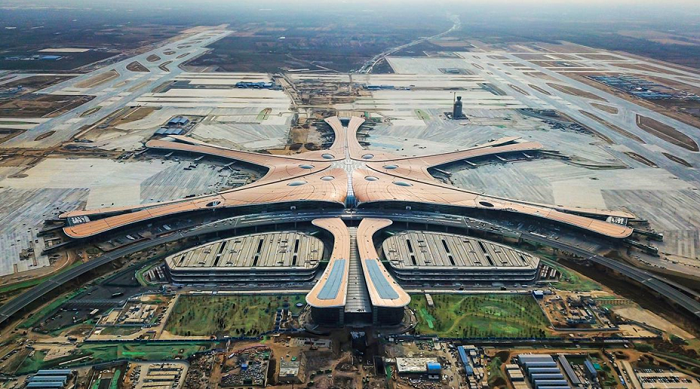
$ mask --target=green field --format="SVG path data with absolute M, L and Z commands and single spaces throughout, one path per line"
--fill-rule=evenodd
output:
M 262 121 L 267 120 L 271 112 L 271 108 L 265 108 L 259 112 L 256 118 L 257 121 Z
M 32 356 L 25 359 L 17 371 L 17 374 L 26 374 L 35 372 L 40 369 L 63 367 L 70 367 L 72 363 L 58 364 L 71 360 L 75 360 L 82 357 L 89 356 L 90 358 L 79 360 L 73 364 L 101 363 L 118 359 L 160 360 L 184 359 L 197 352 L 202 351 L 208 348 L 208 344 L 198 343 L 140 344 L 127 344 L 91 345 L 84 345 L 77 348 L 75 353 L 70 356 L 44 362 L 45 352 L 37 351 Z
M 556 288 L 562 290 L 583 292 L 598 291 L 602 291 L 602 286 L 598 283 L 590 279 L 585 277 L 578 273 L 560 265 L 554 261 L 543 259 L 542 261 L 547 265 L 559 271 L 561 274 L 560 280 L 552 285 Z
M 428 306 L 424 295 L 411 295 L 412 300 L 410 306 L 416 313 L 418 321 L 416 332 L 422 335 L 436 335 L 447 338 L 454 337 L 546 337 L 549 323 L 537 303 L 531 295 L 498 294 L 470 295 L 451 294 L 432 295 L 435 304 L 432 308 Z
M 294 306 L 297 302 L 305 303 L 303 295 L 272 296 L 268 295 L 252 296 L 203 296 L 181 295 L 178 300 L 167 322 L 165 329 L 176 335 L 193 336 L 209 336 L 214 334 L 228 336 L 255 336 L 273 329 L 276 310 L 288 301 L 291 312 L 296 313 L 300 310 Z
M 415 109 L 414 111 L 418 117 L 420 119 L 425 121 L 430 120 L 430 116 L 424 111 L 420 109 Z

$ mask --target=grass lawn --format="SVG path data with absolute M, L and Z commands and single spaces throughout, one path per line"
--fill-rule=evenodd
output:
M 112 379 L 111 379 L 109 388 L 112 389 L 118 389 L 120 377 L 121 375 L 121 370 L 116 370 L 116 371 Z
M 270 295 L 248 296 L 205 296 L 181 295 L 178 300 L 166 324 L 165 330 L 177 335 L 192 336 L 207 336 L 216 334 L 234 336 L 254 336 L 273 329 L 276 310 L 286 302 L 293 313 L 298 313 L 299 309 L 294 305 L 298 302 L 305 303 L 304 295 L 296 295 L 274 296 Z
M 596 291 L 602 291 L 602 286 L 598 283 L 580 274 L 560 265 L 553 261 L 545 259 L 542 261 L 549 266 L 554 268 L 561 273 L 560 281 L 553 284 L 554 287 L 561 290 L 585 292 Z
M 456 294 L 439 294 L 432 296 L 435 304 L 432 308 L 428 306 L 424 295 L 411 295 L 412 300 L 410 306 L 416 313 L 418 320 L 416 332 L 423 335 L 436 335 L 443 337 L 544 337 L 548 334 L 547 329 L 550 324 L 534 299 L 531 295 L 499 294 L 470 295 Z
M 420 109 L 415 109 L 414 111 L 420 120 L 429 120 L 430 118 L 430 116 L 424 111 Z
M 203 343 L 177 343 L 161 344 L 122 343 L 118 344 L 86 344 L 77 348 L 75 353 L 70 356 L 44 362 L 45 353 L 41 351 L 35 352 L 33 356 L 26 358 L 18 370 L 17 374 L 24 374 L 33 373 L 40 369 L 58 368 L 59 363 L 87 356 L 92 358 L 78 360 L 74 364 L 97 363 L 112 361 L 120 358 L 146 360 L 163 360 L 184 359 L 197 352 L 207 349 L 210 345 Z M 60 367 L 70 367 L 72 363 L 68 363 Z

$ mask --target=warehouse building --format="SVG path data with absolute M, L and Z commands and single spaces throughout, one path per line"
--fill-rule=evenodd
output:
M 34 375 L 27 380 L 26 388 L 41 389 L 59 389 L 67 387 L 67 386 L 73 375 L 73 370 L 67 369 L 54 369 L 50 370 L 40 370 Z
M 429 379 L 436 380 L 441 380 L 442 366 L 435 358 L 424 358 L 416 357 L 414 358 L 396 358 L 397 371 L 399 375 L 416 376 L 423 376 Z
M 571 389 L 570 384 L 557 364 L 551 355 L 541 354 L 520 354 L 518 357 L 518 362 L 521 368 L 524 370 L 533 389 Z

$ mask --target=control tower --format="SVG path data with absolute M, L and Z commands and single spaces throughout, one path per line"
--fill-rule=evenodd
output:
M 464 116 L 462 108 L 463 104 L 461 100 L 461 96 L 457 96 L 453 106 L 453 110 L 452 117 L 454 119 L 460 119 L 464 118 Z

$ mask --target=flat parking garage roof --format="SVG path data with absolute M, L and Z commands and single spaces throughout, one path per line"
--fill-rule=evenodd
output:
M 394 268 L 404 269 L 438 268 L 442 267 L 454 269 L 467 268 L 487 268 L 494 267 L 535 269 L 539 264 L 539 258 L 519 250 L 489 241 L 472 237 L 461 235 L 422 231 L 409 231 L 400 233 L 388 238 L 383 242 L 382 247 L 384 254 Z
M 167 257 L 166 262 L 171 270 L 221 269 L 230 270 L 237 268 L 297 268 L 312 269 L 317 267 L 323 256 L 324 246 L 322 241 L 307 234 L 295 232 L 274 232 L 239 236 L 225 239 L 192 248 Z

